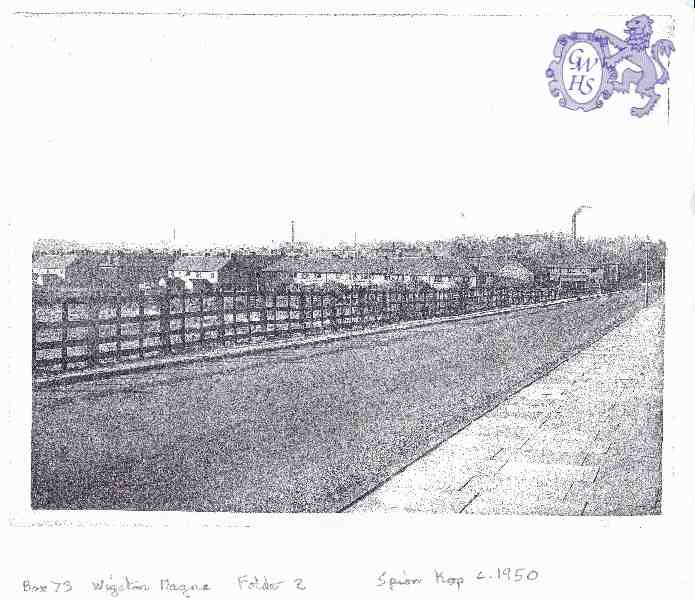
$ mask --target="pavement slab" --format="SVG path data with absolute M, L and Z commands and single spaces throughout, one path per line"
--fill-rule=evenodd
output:
M 352 512 L 398 511 L 438 513 L 459 512 L 470 514 L 617 515 L 660 514 L 663 363 L 663 306 L 660 302 L 645 309 L 542 378 L 517 393 L 475 421 L 352 506 Z

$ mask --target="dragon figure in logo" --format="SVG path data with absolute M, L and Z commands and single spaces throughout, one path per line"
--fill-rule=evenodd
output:
M 629 35 L 624 40 L 619 37 L 601 29 L 596 30 L 593 34 L 596 39 L 605 40 L 619 51 L 607 57 L 604 66 L 614 69 L 617 64 L 626 59 L 631 65 L 640 69 L 627 68 L 623 71 L 621 79 L 613 84 L 613 90 L 622 93 L 629 93 L 630 85 L 634 83 L 637 94 L 649 100 L 644 106 L 631 108 L 632 116 L 641 117 L 647 115 L 654 107 L 661 96 L 655 91 L 655 84 L 665 84 L 669 78 L 668 71 L 661 61 L 660 56 L 669 56 L 675 49 L 671 41 L 664 39 L 657 40 L 651 47 L 651 58 L 647 52 L 653 32 L 652 28 L 653 20 L 644 14 L 627 20 L 625 32 Z M 661 74 L 657 77 L 656 63 L 661 68 Z

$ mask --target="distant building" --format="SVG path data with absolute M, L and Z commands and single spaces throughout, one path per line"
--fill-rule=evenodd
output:
M 116 252 L 92 256 L 90 262 L 93 267 L 93 284 L 97 287 L 122 291 L 147 290 L 156 288 L 160 279 L 166 276 L 169 268 L 174 261 L 173 255 L 165 253 L 133 252 Z
M 35 285 L 45 287 L 77 285 L 78 275 L 84 271 L 85 265 L 85 261 L 80 255 L 74 254 L 69 254 L 65 255 L 43 255 L 36 258 L 32 264 L 32 280 Z
M 534 284 L 535 278 L 533 272 L 516 259 L 508 259 L 501 262 L 501 266 L 496 276 L 502 281 L 511 285 L 525 285 L 530 286 Z
M 468 256 L 464 259 L 469 263 L 475 272 L 477 277 L 477 282 L 479 286 L 488 286 L 493 284 L 501 267 L 500 263 L 494 258 L 488 255 L 479 255 L 475 256 Z
M 252 253 L 243 255 L 239 254 L 235 254 L 230 257 L 230 261 L 227 265 L 223 272 L 223 278 L 219 285 L 224 289 L 232 289 L 253 291 L 261 288 L 269 281 L 264 275 L 263 270 L 270 265 L 278 260 L 278 257 L 268 254 L 260 254 Z
M 32 273 L 35 286 L 57 286 L 69 289 L 100 291 L 125 292 L 156 287 L 159 279 L 166 276 L 168 267 L 174 260 L 171 255 L 142 252 L 105 252 L 83 251 L 78 254 L 60 255 L 45 255 L 37 257 L 32 264 Z
M 610 289 L 616 289 L 619 287 L 621 279 L 621 272 L 620 265 L 621 264 L 614 262 L 604 264 L 603 269 L 603 285 Z
M 407 285 L 426 284 L 436 289 L 449 289 L 458 285 L 475 287 L 476 282 L 475 273 L 468 265 L 461 261 L 447 258 L 419 257 L 390 259 L 384 258 L 370 258 L 310 257 L 306 258 L 285 258 L 265 268 L 264 273 L 284 282 L 304 286 L 324 286 L 330 284 L 342 284 L 347 286 L 370 287 L 394 284 L 403 284 Z
M 196 290 L 219 285 L 224 281 L 231 262 L 230 257 L 220 256 L 182 256 L 171 265 L 168 271 L 168 276 L 170 280 L 181 280 L 186 290 Z
M 464 261 L 447 257 L 432 257 L 404 257 L 388 261 L 393 265 L 392 274 L 396 281 L 423 283 L 437 289 L 450 289 L 454 287 L 477 287 L 477 277 L 473 269 Z
M 169 268 L 168 277 L 170 281 L 180 281 L 185 289 L 189 290 L 210 288 L 248 290 L 255 291 L 265 283 L 263 270 L 279 258 L 273 256 L 251 254 L 247 255 L 235 255 L 228 256 L 182 256 Z
M 490 255 L 469 256 L 466 259 L 471 265 L 477 274 L 479 285 L 484 286 L 488 286 L 501 284 L 510 286 L 519 285 L 533 285 L 535 280 L 534 273 L 515 258 L 507 257 L 498 257 Z
M 545 267 L 548 281 L 551 285 L 556 285 L 561 288 L 581 291 L 586 290 L 601 288 L 604 280 L 604 267 L 588 262 L 567 261 L 552 264 Z

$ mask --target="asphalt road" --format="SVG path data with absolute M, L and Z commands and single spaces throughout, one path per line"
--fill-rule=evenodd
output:
M 341 508 L 510 395 L 639 310 L 643 297 L 634 292 L 554 307 L 450 323 L 231 360 L 35 390 L 33 397 L 32 455 L 32 506 L 37 509 L 183 510 L 259 512 L 333 512 Z

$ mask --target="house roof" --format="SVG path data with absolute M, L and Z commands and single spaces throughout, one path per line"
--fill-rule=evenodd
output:
M 499 272 L 503 265 L 499 260 L 493 257 L 489 256 L 484 256 L 480 258 L 478 265 L 478 271 L 485 273 L 490 273 L 495 274 Z
M 228 264 L 231 259 L 227 257 L 213 256 L 182 256 L 168 269 L 178 271 L 201 271 L 212 272 L 220 270 Z
M 277 260 L 277 257 L 266 254 L 233 254 L 230 258 L 230 264 L 236 269 L 260 269 L 267 266 Z
M 593 268 L 601 266 L 601 262 L 600 257 L 590 252 L 578 251 L 568 251 L 564 252 L 559 252 L 552 255 L 546 255 L 543 261 L 544 267 L 583 268 L 591 267 Z
M 429 275 L 468 276 L 475 274 L 468 264 L 460 260 L 446 257 L 405 257 L 390 261 L 394 266 L 391 272 L 400 274 Z
M 561 260 L 563 261 L 551 262 L 546 264 L 546 268 L 598 268 L 601 266 L 596 262 L 585 260 L 576 261 L 568 260 Z
M 379 259 L 354 259 L 338 257 L 299 257 L 297 258 L 283 258 L 264 269 L 264 271 L 271 272 L 304 272 L 327 273 L 339 273 L 362 272 L 367 271 L 388 273 L 388 261 Z
M 505 266 L 512 261 L 486 254 L 482 255 L 474 256 L 469 256 L 468 259 L 474 267 L 476 272 L 487 274 L 497 274 L 503 266 Z
M 507 259 L 501 263 L 500 271 L 507 268 L 514 268 L 524 270 L 531 274 L 531 270 L 519 261 L 515 259 Z
M 32 266 L 33 269 L 60 269 L 65 268 L 75 262 L 80 256 L 72 254 L 74 255 L 43 255 L 38 257 L 33 261 Z
M 397 258 L 393 259 L 367 257 L 354 259 L 333 257 L 306 257 L 304 258 L 286 258 L 276 262 L 263 270 L 267 272 L 289 272 L 340 273 L 400 274 L 417 275 L 451 275 L 468 276 L 473 274 L 472 269 L 464 262 L 450 258 L 416 257 Z

